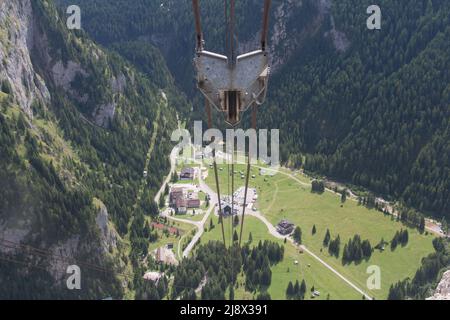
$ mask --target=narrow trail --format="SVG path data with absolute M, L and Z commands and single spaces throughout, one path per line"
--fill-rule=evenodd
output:
M 163 106 L 159 105 L 159 106 L 155 120 L 153 122 L 153 131 L 150 139 L 150 143 L 149 148 L 147 151 L 145 163 L 142 172 L 147 171 L 148 173 L 149 164 L 152 156 L 156 141 L 157 136 L 159 129 L 159 123 L 161 112 Z M 146 182 L 146 177 L 142 176 L 139 189 L 137 193 L 136 200 L 133 206 L 133 213 L 136 210 L 142 197 L 145 188 Z M 129 241 L 130 233 L 131 226 L 134 220 L 134 214 L 133 214 L 128 224 L 128 232 L 126 236 L 126 240 Z M 167 107 L 168 101 L 162 93 L 162 98 L 166 107 Z
M 280 181 L 274 182 L 275 186 L 275 190 L 273 194 L 272 200 L 271 202 L 266 210 L 269 211 L 270 211 L 275 202 L 277 196 L 279 192 L 279 187 L 278 183 L 289 179 L 287 178 L 281 180 Z

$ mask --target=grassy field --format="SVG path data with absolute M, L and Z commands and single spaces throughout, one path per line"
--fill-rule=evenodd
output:
M 176 215 L 176 217 L 182 219 L 192 221 L 201 221 L 206 213 L 206 210 L 204 209 L 196 209 L 196 214 L 194 215 L 193 216 L 192 211 L 194 210 L 190 209 L 187 214 L 181 215 Z
M 268 290 L 271 295 L 272 299 L 282 300 L 286 298 L 285 294 L 289 281 L 301 280 L 305 279 L 309 291 L 312 286 L 321 292 L 321 296 L 315 299 L 326 299 L 329 293 L 331 299 L 361 299 L 362 297 L 353 289 L 318 262 L 310 256 L 306 254 L 300 254 L 291 243 L 285 245 L 285 256 L 282 262 L 272 267 L 272 284 Z M 253 239 L 250 245 L 256 245 L 261 240 L 270 240 L 282 244 L 284 242 L 270 236 L 264 224 L 254 217 L 247 216 L 243 234 L 243 242 L 248 242 L 250 231 Z M 216 216 L 212 217 L 215 226 L 212 230 L 208 230 L 201 238 L 202 244 L 212 240 L 217 240 L 222 241 L 222 236 L 221 227 Z M 243 284 L 235 290 L 235 295 L 236 299 L 250 299 L 254 297 L 254 293 L 245 292 Z M 231 226 L 230 219 L 225 219 L 224 229 L 227 245 L 229 245 L 231 238 Z M 293 264 L 296 260 L 300 263 L 297 265 Z M 243 282 L 242 276 L 238 282 Z M 209 229 L 209 221 L 206 225 Z M 311 299 L 308 295 L 307 299 Z M 239 234 L 239 228 L 237 230 Z
M 388 242 L 392 239 L 396 231 L 407 227 L 375 210 L 370 210 L 349 199 L 341 206 L 340 197 L 333 193 L 327 191 L 320 195 L 311 193 L 310 181 L 307 177 L 296 175 L 299 182 L 283 174 L 290 172 L 285 170 L 272 177 L 258 175 L 260 169 L 252 168 L 252 174 L 256 177 L 250 179 L 250 187 L 256 187 L 259 197 L 256 206 L 274 225 L 285 218 L 300 226 L 303 232 L 303 243 L 316 254 L 337 270 L 348 279 L 370 295 L 378 299 L 386 299 L 391 284 L 399 280 L 413 276 L 420 264 L 421 259 L 433 251 L 432 244 L 433 235 L 422 235 L 413 229 L 409 229 L 409 244 L 405 247 L 399 246 L 393 253 L 389 248 L 383 252 L 375 251 L 369 261 L 364 261 L 359 264 L 343 265 L 341 260 L 330 256 L 327 250 L 321 247 L 327 227 L 334 239 L 339 233 L 341 240 L 341 258 L 344 244 L 357 233 L 364 239 L 369 239 L 373 247 L 383 238 Z M 367 267 L 373 265 L 379 266 L 381 270 L 381 290 L 368 290 L 366 283 L 369 274 L 366 273 Z M 227 185 L 227 175 L 225 171 L 219 171 L 219 178 L 224 191 Z M 212 178 L 213 171 L 211 169 L 207 182 L 212 188 L 216 187 Z M 317 278 L 321 275 L 322 269 L 318 268 L 314 273 Z M 311 231 L 314 224 L 317 229 L 316 235 L 312 236 Z M 244 170 L 244 166 L 237 166 L 236 171 Z M 239 182 L 239 173 L 236 188 L 244 184 Z M 337 299 L 338 295 L 330 294 L 331 298 Z

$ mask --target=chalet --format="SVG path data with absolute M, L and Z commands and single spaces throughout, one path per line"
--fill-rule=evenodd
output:
M 169 195 L 170 202 L 170 206 L 174 209 L 177 214 L 185 214 L 187 211 L 187 209 L 192 209 L 199 208 L 201 203 L 198 197 L 198 192 L 188 192 L 183 188 L 172 188 L 172 189 Z
M 180 180 L 194 180 L 195 176 L 195 169 L 193 168 L 183 168 L 180 173 Z
M 294 229 L 294 224 L 286 220 L 282 220 L 276 227 L 277 232 L 281 234 L 282 235 L 288 235 L 292 233 Z
M 198 199 L 190 199 L 186 200 L 186 207 L 190 209 L 195 209 L 200 207 L 200 200 Z
M 173 207 L 175 207 L 176 201 L 179 199 L 184 199 L 185 195 L 185 190 L 182 188 L 172 188 L 169 195 L 170 206 Z
M 233 209 L 231 204 L 227 202 L 223 202 L 222 205 L 222 212 L 223 216 L 228 217 L 226 216 L 237 215 L 238 213 L 238 209 L 236 205 L 235 205 Z
M 183 198 L 178 198 L 175 202 L 175 210 L 177 214 L 186 214 L 187 212 L 187 200 Z

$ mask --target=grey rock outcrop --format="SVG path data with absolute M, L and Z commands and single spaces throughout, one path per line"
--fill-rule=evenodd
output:
M 440 282 L 437 287 L 433 296 L 427 299 L 428 300 L 450 300 L 450 270 L 449 270 L 444 273 Z
M 30 0 L 23 0 L 19 1 L 0 1 L 0 81 L 8 81 L 12 89 L 14 100 L 29 117 L 33 117 L 32 105 L 37 100 L 45 104 L 50 100 L 50 93 L 43 80 L 35 71 L 30 53 L 30 51 L 34 44 L 34 30 L 32 12 L 32 6 Z

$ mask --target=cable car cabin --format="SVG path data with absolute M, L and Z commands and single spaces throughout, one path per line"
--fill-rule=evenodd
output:
M 241 113 L 246 111 L 253 104 L 260 105 L 264 102 L 266 95 L 269 71 L 269 67 L 267 53 L 261 50 L 257 50 L 237 57 L 235 64 L 231 64 L 228 58 L 222 55 L 206 51 L 199 51 L 194 61 L 197 73 L 198 88 L 210 103 L 220 112 L 224 112 L 226 122 L 233 127 L 241 121 Z

